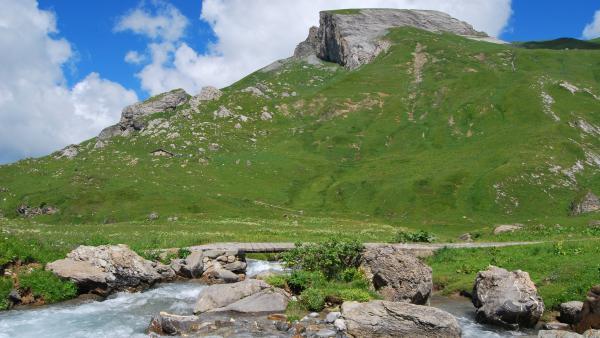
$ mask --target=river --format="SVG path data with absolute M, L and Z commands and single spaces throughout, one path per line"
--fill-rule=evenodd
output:
M 131 293 L 123 292 L 115 294 L 103 301 L 74 302 L 74 301 L 29 309 L 12 310 L 0 313 L 0 338 L 102 338 L 147 337 L 145 331 L 153 315 L 161 311 L 179 314 L 190 314 L 194 303 L 201 291 L 205 286 L 196 282 L 182 282 L 161 284 L 145 292 Z M 526 333 L 505 331 L 476 323 L 473 319 L 474 314 L 473 307 L 467 300 L 434 296 L 430 305 L 446 310 L 456 316 L 463 330 L 463 337 L 481 338 L 526 336 Z M 274 270 L 279 271 L 283 269 L 280 264 L 254 260 L 249 260 L 247 274 L 251 276 L 262 271 Z

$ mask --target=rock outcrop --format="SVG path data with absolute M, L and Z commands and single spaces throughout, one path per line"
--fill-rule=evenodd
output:
M 451 314 L 436 308 L 406 303 L 383 301 L 378 300 L 365 303 L 351 302 L 344 302 L 341 308 L 342 316 L 348 335 L 353 337 L 461 337 L 461 331 L 458 321 Z
M 144 125 L 141 118 L 151 114 L 173 110 L 177 107 L 188 102 L 190 96 L 182 89 L 177 89 L 161 94 L 144 101 L 128 106 L 123 109 L 119 123 L 115 125 L 106 128 L 99 134 L 98 139 L 105 140 L 115 136 L 127 136 L 134 131 L 138 131 L 143 129 Z
M 57 159 L 64 158 L 68 159 L 72 159 L 76 157 L 79 153 L 79 146 L 77 145 L 70 145 L 55 153 L 54 158 Z
M 583 197 L 573 202 L 570 209 L 572 215 L 579 215 L 592 212 L 600 211 L 600 200 L 598 196 L 591 192 L 587 192 Z
M 391 28 L 408 26 L 434 32 L 447 32 L 461 35 L 479 37 L 488 37 L 485 33 L 474 30 L 472 26 L 456 19 L 442 12 L 426 10 L 376 9 L 361 9 L 351 13 L 344 13 L 333 11 L 324 11 L 320 13 L 320 25 L 318 29 L 311 28 L 307 39 L 298 45 L 295 51 L 294 57 L 301 58 L 313 54 L 324 60 L 338 63 L 350 69 L 354 69 L 370 62 L 382 52 L 388 49 L 391 44 L 383 38 Z
M 60 211 L 58 208 L 48 205 L 43 205 L 39 207 L 32 207 L 28 205 L 22 204 L 16 208 L 17 214 L 23 217 L 32 217 L 42 215 L 51 215 L 55 214 Z
M 54 272 L 57 276 L 74 281 L 82 294 L 89 292 L 103 295 L 107 295 L 113 291 L 128 290 L 138 290 L 146 288 L 160 281 L 173 279 L 175 275 L 174 271 L 167 266 L 146 260 L 135 253 L 125 245 L 104 245 L 96 247 L 88 246 L 80 246 L 68 254 L 66 258 L 49 263 L 45 269 Z
M 381 246 L 365 249 L 362 255 L 361 268 L 365 273 L 366 277 L 371 281 L 374 288 L 387 300 L 392 301 L 407 302 L 415 304 L 426 304 L 431 294 L 433 285 L 432 280 L 432 269 L 410 253 L 403 251 L 392 246 Z
M 509 224 L 499 225 L 495 227 L 493 231 L 494 235 L 499 235 L 505 233 L 517 231 L 523 228 L 522 224 L 515 223 L 517 224 Z
M 510 272 L 504 269 L 493 266 L 490 266 L 487 270 L 478 272 L 473 289 L 472 297 L 472 301 L 476 309 L 476 320 L 479 322 L 498 325 L 513 329 L 520 327 L 533 327 L 538 321 L 544 311 L 544 304 L 540 296 L 538 296 L 536 287 L 530 278 L 528 273 L 518 270 Z
M 241 313 L 284 312 L 291 296 L 279 288 L 273 288 L 268 284 L 261 280 L 249 279 L 241 282 L 230 284 L 226 284 L 212 285 L 202 290 L 194 307 L 194 313 L 199 314 L 209 312 L 218 312 L 231 311 Z

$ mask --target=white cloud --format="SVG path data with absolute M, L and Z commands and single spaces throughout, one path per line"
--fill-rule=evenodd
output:
M 128 63 L 135 64 L 139 64 L 145 61 L 146 58 L 145 55 L 138 53 L 140 52 L 134 51 L 128 51 L 125 56 L 124 60 Z
M 67 88 L 61 67 L 72 58 L 71 46 L 67 40 L 53 38 L 52 34 L 57 32 L 55 15 L 51 12 L 39 10 L 35 0 L 0 0 L 0 57 L 0 135 L 0 163 L 25 157 L 43 155 L 71 143 L 76 143 L 95 135 L 104 127 L 118 120 L 122 107 L 137 100 L 135 93 L 127 90 L 118 84 L 102 79 L 94 72 L 71 88 Z
M 188 24 L 188 19 L 176 8 L 168 3 L 158 2 L 154 1 L 155 9 L 155 15 L 146 8 L 139 7 L 122 16 L 115 27 L 115 31 L 119 32 L 129 30 L 135 33 L 147 36 L 153 39 L 160 39 L 170 41 L 176 41 L 182 37 Z
M 195 93 L 204 85 L 225 86 L 258 69 L 276 60 L 290 56 L 296 44 L 305 39 L 309 27 L 318 24 L 320 10 L 346 8 L 394 8 L 433 9 L 443 11 L 472 24 L 476 29 L 484 31 L 493 36 L 498 36 L 506 25 L 512 13 L 510 0 L 374 0 L 368 1 L 356 0 L 203 0 L 201 18 L 210 24 L 217 38 L 217 42 L 208 47 L 208 53 L 199 54 L 188 45 L 180 40 L 169 40 L 168 44 L 150 46 L 152 61 L 137 74 L 141 81 L 143 89 L 155 94 L 177 87 L 182 87 L 191 93 Z M 159 11 L 156 16 L 146 18 L 146 22 L 163 22 L 168 17 Z M 172 19 L 181 17 L 172 7 L 169 12 Z M 157 34 L 149 34 L 153 30 L 147 29 L 145 34 L 156 40 Z M 148 15 L 148 10 L 137 9 Z M 164 22 L 166 27 L 175 24 Z
M 599 10 L 595 12 L 593 21 L 585 26 L 584 31 L 583 29 L 582 37 L 586 39 L 592 39 L 600 37 L 600 10 Z

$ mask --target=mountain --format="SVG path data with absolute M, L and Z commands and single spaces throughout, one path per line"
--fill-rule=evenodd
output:
M 178 89 L 125 108 L 119 123 L 104 130 L 99 136 L 39 159 L 28 159 L 0 167 L 0 208 L 5 217 L 34 217 L 45 222 L 98 223 L 145 219 L 150 213 L 204 219 L 232 216 L 274 218 L 289 214 L 350 219 L 376 219 L 399 224 L 437 224 L 444 225 L 562 219 L 570 216 L 572 203 L 600 192 L 600 51 L 528 49 L 500 43 L 460 21 L 440 12 L 399 10 L 346 10 L 321 12 L 320 28 L 314 28 L 289 59 L 281 60 L 255 72 L 225 89 L 207 88 L 194 97 Z

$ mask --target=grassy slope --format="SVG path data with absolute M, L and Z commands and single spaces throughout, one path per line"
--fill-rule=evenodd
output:
M 516 43 L 517 46 L 530 49 L 553 49 L 557 50 L 568 49 L 591 49 L 593 50 L 600 49 L 599 39 L 591 40 L 582 40 L 571 38 L 559 38 L 559 39 L 543 41 L 532 41 L 528 42 Z
M 550 172 L 551 164 L 569 168 L 578 160 L 585 161 L 584 148 L 598 153 L 600 142 L 567 124 L 579 117 L 598 126 L 597 101 L 587 93 L 570 94 L 553 81 L 567 81 L 599 93 L 600 67 L 596 51 L 526 50 L 468 40 L 450 35 L 436 35 L 411 29 L 400 29 L 389 36 L 397 43 L 387 55 L 353 73 L 331 64 L 321 69 L 295 62 L 273 73 L 256 72 L 228 89 L 221 100 L 208 104 L 191 121 L 179 115 L 156 114 L 170 119 L 172 130 L 181 133 L 180 139 L 142 136 L 115 139 L 103 150 L 93 150 L 93 140 L 84 143 L 85 150 L 74 160 L 43 158 L 0 167 L 0 185 L 10 190 L 0 202 L 4 214 L 14 218 L 16 205 L 24 202 L 34 206 L 44 203 L 60 207 L 61 213 L 39 219 L 53 223 L 103 223 L 145 218 L 149 211 L 201 219 L 235 216 L 270 218 L 301 211 L 308 216 L 374 220 L 417 227 L 479 225 L 492 222 L 535 221 L 565 217 L 569 203 L 579 192 L 600 187 L 597 167 L 588 166 L 576 176 L 578 184 L 570 184 L 565 175 Z M 297 91 L 298 97 L 258 99 L 237 90 L 260 81 L 268 84 L 276 93 Z M 233 127 L 235 121 L 228 119 L 214 120 L 211 113 L 221 105 L 255 119 L 238 130 Z M 425 46 L 428 60 L 423 69 L 423 83 L 416 85 L 411 73 L 416 42 Z M 544 78 L 543 89 L 557 101 L 551 109 L 562 119 L 559 123 L 543 112 L 539 80 Z M 148 153 L 158 147 L 172 148 L 182 157 L 167 159 L 152 158 Z M 263 106 L 276 115 L 271 122 L 258 119 Z M 197 150 L 219 142 L 221 150 L 202 155 Z M 209 157 L 210 165 L 198 164 L 199 157 Z M 286 210 L 265 206 L 262 202 L 290 209 Z

